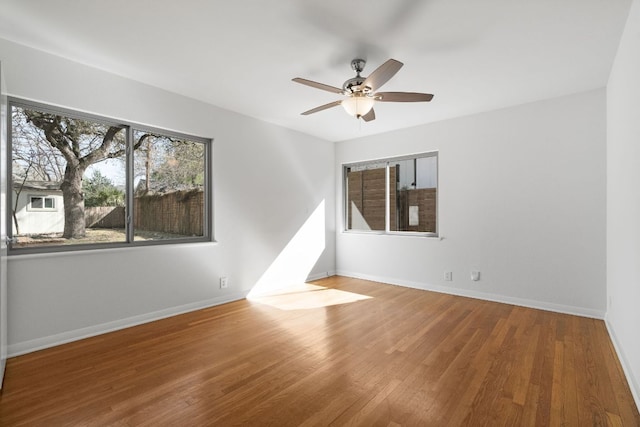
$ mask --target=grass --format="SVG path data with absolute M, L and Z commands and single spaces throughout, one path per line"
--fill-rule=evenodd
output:
M 111 243 L 126 242 L 126 235 L 124 229 L 91 228 L 86 230 L 86 237 L 75 239 L 66 239 L 62 237 L 62 233 L 47 233 L 18 236 L 18 240 L 13 247 L 29 247 L 38 246 L 61 245 L 90 244 Z M 151 231 L 137 230 L 134 239 L 135 241 L 156 240 L 163 240 L 188 237 L 183 235 L 168 233 Z

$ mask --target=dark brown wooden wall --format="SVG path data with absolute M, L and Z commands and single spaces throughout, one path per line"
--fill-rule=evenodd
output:
M 385 168 L 374 169 L 350 172 L 347 174 L 348 184 L 348 195 L 349 207 L 348 209 L 347 228 L 352 230 L 352 225 L 353 209 L 357 209 L 369 226 L 371 230 L 385 230 L 385 185 L 386 187 Z M 390 167 L 390 178 L 391 182 L 396 182 L 396 167 Z M 390 222 L 392 225 L 396 223 L 396 214 L 395 209 L 391 209 Z M 396 194 L 395 185 L 391 185 L 391 200 L 395 200 Z
M 399 217 L 398 230 L 401 231 L 430 232 L 436 232 L 437 192 L 437 188 L 424 188 L 420 189 L 398 190 L 398 219 Z M 418 206 L 418 226 L 409 226 L 409 206 Z
M 348 202 L 347 229 L 353 229 L 354 209 L 358 211 L 365 220 L 371 230 L 385 230 L 385 188 L 386 184 L 385 169 L 374 169 L 348 172 L 347 176 L 348 184 Z M 437 194 L 437 188 L 395 190 L 397 185 L 391 185 L 390 198 L 392 205 L 390 216 L 390 230 L 396 231 L 436 232 Z M 419 224 L 415 226 L 409 226 L 409 206 L 418 206 L 419 218 Z M 396 183 L 396 167 L 390 167 L 390 179 L 391 183 Z

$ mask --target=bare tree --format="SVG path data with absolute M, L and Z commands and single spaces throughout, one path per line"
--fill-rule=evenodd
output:
M 14 108 L 12 114 L 12 139 L 13 175 L 18 176 L 20 180 L 30 180 L 54 182 L 59 182 L 63 179 L 65 162 L 59 151 L 53 148 L 46 140 L 42 131 L 27 122 L 23 109 Z
M 205 148 L 203 144 L 195 142 L 183 140 L 172 140 L 164 140 L 162 146 L 157 149 L 156 160 L 155 166 L 150 174 L 150 180 L 168 191 L 198 188 L 202 188 L 204 183 L 205 163 Z
M 204 162 L 205 154 L 204 144 L 158 134 L 151 134 L 140 131 L 134 131 L 134 139 L 139 147 L 134 158 L 135 176 L 144 178 L 144 193 L 163 191 L 169 191 L 203 186 L 205 166 Z
M 31 126 L 30 132 L 38 130 L 39 137 L 45 140 L 46 144 L 38 144 L 40 151 L 37 156 L 47 167 L 42 167 L 40 172 L 43 178 L 51 178 L 63 169 L 60 187 L 63 193 L 64 215 L 64 226 L 63 237 L 68 239 L 84 237 L 86 233 L 84 215 L 84 198 L 82 190 L 83 176 L 88 167 L 99 162 L 109 159 L 121 158 L 125 156 L 125 137 L 123 128 L 116 126 L 109 126 L 89 121 L 27 109 L 17 109 L 23 118 L 22 123 L 15 123 L 19 126 Z M 140 145 L 136 144 L 135 149 Z
M 12 208 L 12 216 L 17 235 L 21 234 L 20 233 L 20 225 L 17 216 L 17 212 L 19 204 L 19 199 L 22 192 L 26 183 L 30 170 L 32 166 L 32 162 L 29 162 L 25 171 L 22 179 L 18 186 L 14 186 L 14 190 L 15 194 L 14 204 Z

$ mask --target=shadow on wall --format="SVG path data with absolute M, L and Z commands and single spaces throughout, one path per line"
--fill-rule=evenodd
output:
M 256 283 L 248 294 L 248 298 L 253 298 L 273 294 L 296 285 L 303 284 L 312 270 L 325 248 L 325 201 L 323 200 L 317 207 L 286 246 Z

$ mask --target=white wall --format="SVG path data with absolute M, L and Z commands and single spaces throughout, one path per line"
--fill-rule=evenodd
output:
M 640 407 L 640 344 L 638 328 L 640 324 L 640 121 L 640 0 L 634 0 L 607 87 L 607 291 L 609 303 L 606 320 L 629 379 L 638 406 Z
M 311 214 L 324 202 L 321 220 L 325 247 L 315 265 L 311 263 L 305 273 L 315 277 L 331 274 L 335 271 L 334 148 L 333 144 L 174 94 L 0 39 L 0 54 L 10 95 L 214 139 L 214 222 L 216 243 L 93 251 L 45 255 L 12 256 L 9 262 L 9 351 L 14 354 L 151 319 L 244 296 L 257 283 Z M 221 275 L 229 276 L 229 289 L 219 290 L 218 281 Z M 216 70 L 202 70 L 214 74 Z
M 337 268 L 339 274 L 380 280 L 385 282 L 503 301 L 603 318 L 605 310 L 605 153 L 605 89 L 574 95 L 339 143 L 336 147 L 337 231 Z M 343 233 L 341 165 L 345 163 L 428 151 L 439 150 L 439 231 L 444 239 Z M 475 283 L 470 280 L 471 269 L 481 270 L 481 280 Z M 453 282 L 444 282 L 444 271 L 453 271 Z M 437 96 L 433 105 L 437 109 Z

